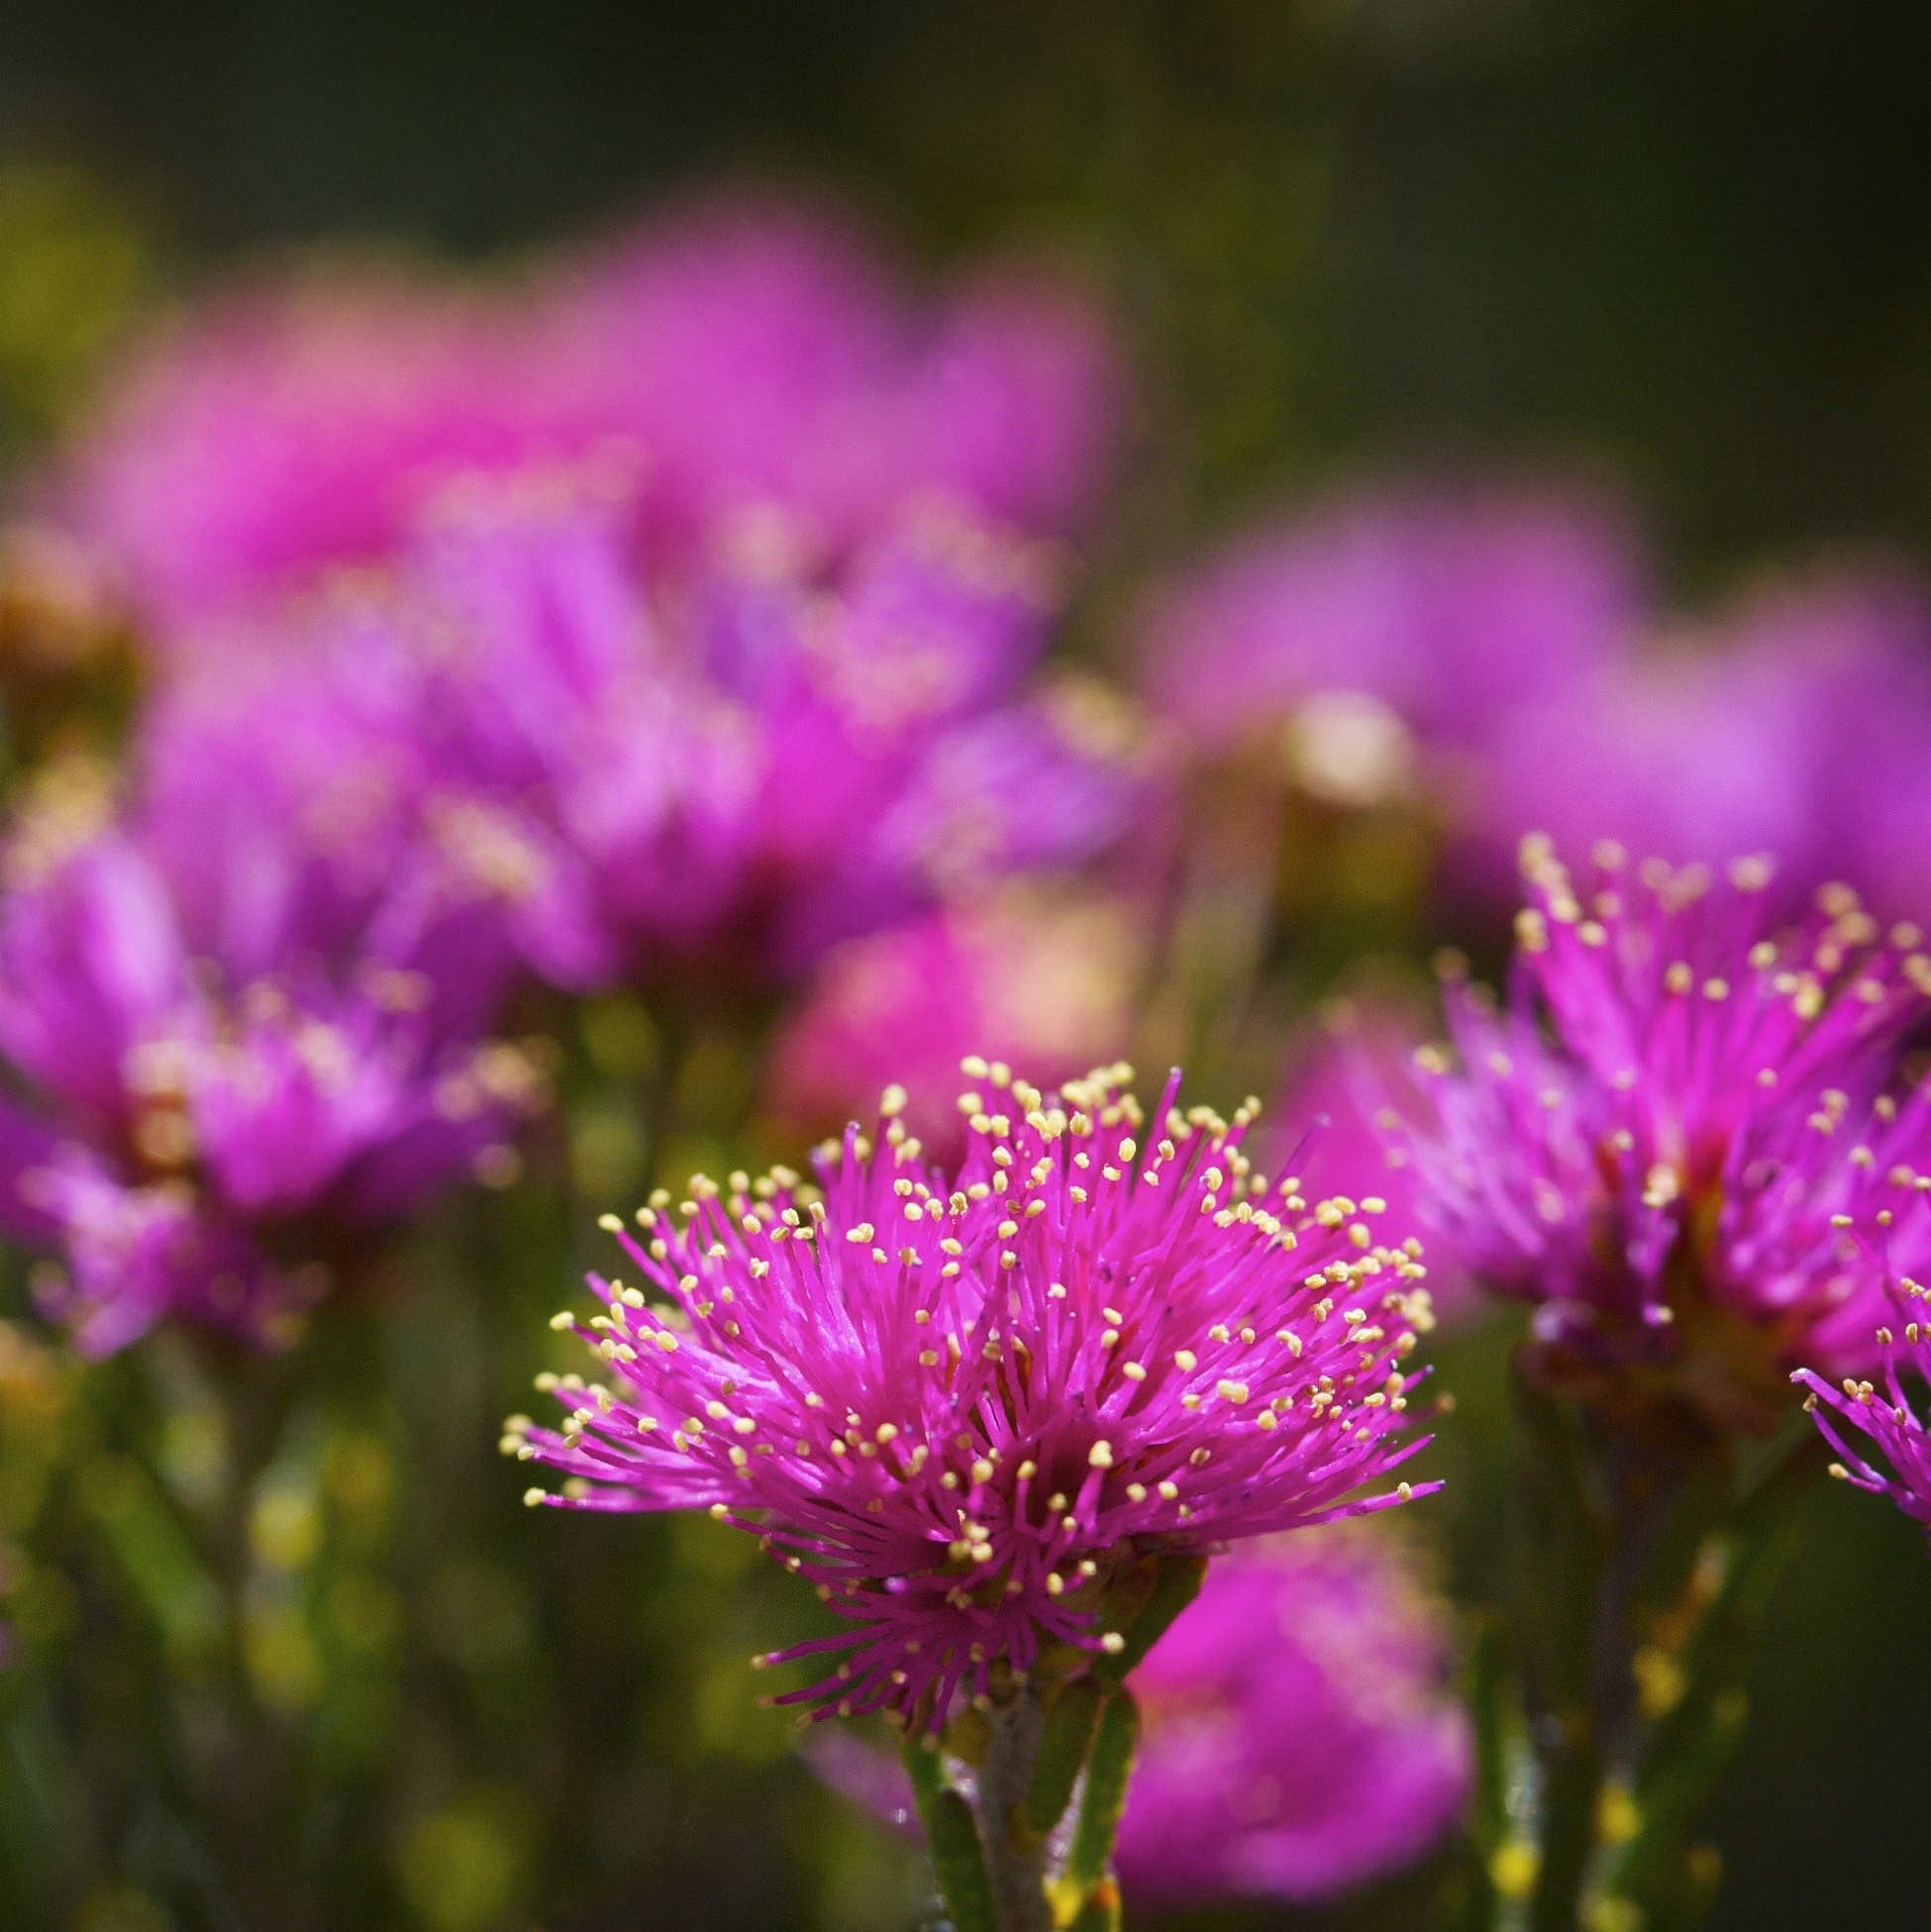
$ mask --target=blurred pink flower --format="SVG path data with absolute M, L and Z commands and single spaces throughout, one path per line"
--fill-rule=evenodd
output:
M 1236 1896 L 1317 1901 L 1401 1870 L 1447 1834 L 1466 1802 L 1474 1766 L 1468 1715 L 1445 1692 L 1450 1650 L 1447 1623 L 1388 1535 L 1340 1526 L 1244 1547 L 1213 1563 L 1198 1600 L 1154 1649 L 1130 1681 L 1145 1714 L 1145 1739 L 1120 1827 L 1117 1862 L 1128 1901 L 1171 1906 Z
M 1624 530 L 1606 507 L 1576 494 L 1517 487 L 1463 489 L 1441 484 L 1365 490 L 1245 536 L 1155 602 L 1142 630 L 1143 680 L 1152 702 L 1212 755 L 1262 741 L 1317 791 L 1332 791 L 1341 803 L 1375 803 L 1377 790 L 1413 784 L 1417 764 L 1440 780 L 1482 745 L 1502 715 L 1539 695 L 1556 694 L 1609 660 L 1640 611 L 1641 579 Z M 1295 719 L 1311 705 L 1317 730 L 1296 734 Z
M 1638 856 L 1718 864 L 1763 852 L 1779 856 L 1779 904 L 1795 911 L 1815 885 L 1847 877 L 1881 910 L 1919 912 L 1931 907 L 1931 617 L 1919 587 L 1899 574 L 1816 579 L 1764 592 L 1716 623 L 1670 632 L 1597 668 L 1575 687 L 1515 709 L 1499 720 L 1481 807 L 1484 860 L 1498 873 L 1524 831 L 1543 831 L 1575 850 L 1612 837 Z
M 1021 886 L 984 900 L 947 907 L 845 945 L 830 956 L 805 1003 L 788 1018 L 774 1045 L 767 1103 L 778 1117 L 809 1133 L 838 1132 L 849 1119 L 868 1117 L 886 1086 L 901 1081 L 912 1095 L 904 1118 L 933 1159 L 954 1161 L 965 1147 L 965 1123 L 954 1101 L 963 1056 L 974 1051 L 1033 1069 L 1049 1084 L 1117 1059 L 1127 1046 L 1147 934 L 1128 904 L 1094 895 L 1052 893 Z
M 933 302 L 913 298 L 840 222 L 780 207 L 703 204 L 502 289 L 348 264 L 236 289 L 150 343 L 127 364 L 49 498 L 119 575 L 154 647 L 178 655 L 212 616 L 333 564 L 380 559 L 404 539 L 424 504 L 463 474 L 593 460 L 634 474 L 636 530 L 657 570 L 778 551 L 823 571 L 918 498 L 940 498 L 1038 533 L 1065 531 L 1090 507 L 1110 458 L 1122 388 L 1112 348 L 1092 307 L 1056 277 L 1007 267 Z

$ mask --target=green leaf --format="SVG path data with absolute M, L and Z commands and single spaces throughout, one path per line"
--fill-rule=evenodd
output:
M 998 1932 L 975 1820 L 965 1798 L 946 1782 L 940 1752 L 908 1738 L 901 1747 L 901 1757 L 912 1783 L 917 1806 L 926 1834 L 939 1891 L 955 1932 Z
M 1091 1675 L 1106 1686 L 1118 1685 L 1143 1659 L 1175 1619 L 1197 1597 L 1206 1573 L 1206 1557 L 1189 1555 L 1162 1557 L 1151 1596 L 1126 1630 L 1124 1648 L 1116 1653 L 1101 1655 L 1093 1664 Z
M 1139 1732 L 1139 1709 L 1131 1693 L 1122 1687 L 1108 1700 L 1101 1718 L 1088 1765 L 1083 1798 L 1065 1872 L 1066 1885 L 1084 1900 L 1108 1874 L 1116 1832 L 1126 1793 Z
M 1092 1746 L 1108 1690 L 1090 1674 L 1068 1684 L 1046 1717 L 1025 1808 L 1026 1827 L 1039 1839 L 1050 1835 L 1067 1808 L 1078 1774 Z

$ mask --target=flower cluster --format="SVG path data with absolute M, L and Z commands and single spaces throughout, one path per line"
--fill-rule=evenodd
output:
M 1139 1553 L 1193 1550 L 1404 1500 L 1410 1487 L 1361 1497 L 1420 1445 L 1401 1442 L 1415 1334 L 1430 1323 L 1417 1244 L 1376 1240 L 1374 1201 L 1304 1200 L 1292 1176 L 1270 1187 L 1241 1152 L 1253 1104 L 1228 1121 L 1176 1106 L 1177 1075 L 1148 1130 L 1118 1068 L 1048 1094 L 977 1061 L 966 1071 L 986 1084 L 963 1098 L 972 1140 L 955 1181 L 925 1166 L 889 1092 L 880 1147 L 852 1131 L 821 1167 L 822 1193 L 789 1173 L 695 1182 L 685 1203 L 654 1198 L 634 1239 L 611 1217 L 643 1283 L 591 1278 L 604 1310 L 587 1321 L 559 1316 L 609 1364 L 609 1384 L 545 1375 L 570 1413 L 559 1432 L 512 1418 L 504 1448 L 564 1473 L 560 1506 L 625 1510 L 696 1507 L 752 1530 L 856 1629 L 784 1655 L 850 1650 L 834 1676 L 787 1699 L 940 1719 L 962 1683 L 982 1691 L 994 1659 L 1026 1671 L 1047 1641 L 1118 1649 L 1097 1613 L 1110 1578 Z
M 1640 604 L 1625 536 L 1600 507 L 1544 493 L 1410 490 L 1344 501 L 1280 528 L 1252 535 L 1157 602 L 1144 627 L 1148 694 L 1209 750 L 1224 750 L 1258 730 L 1284 740 L 1291 774 L 1340 804 L 1364 804 L 1414 778 L 1415 747 L 1432 759 L 1476 749 L 1509 708 L 1568 686 L 1614 653 Z M 1339 699 L 1350 699 L 1364 767 L 1350 775 L 1337 766 L 1332 728 L 1345 718 Z M 1376 716 L 1389 745 L 1383 787 L 1370 783 L 1366 724 Z M 1310 706 L 1310 730 L 1294 725 Z
M 1911 1191 L 1927 1160 L 1927 1100 L 1893 1091 L 1899 1042 L 1931 998 L 1931 965 L 1912 926 L 1883 931 L 1845 887 L 1827 889 L 1818 910 L 1781 939 L 1759 936 L 1769 865 L 1746 863 L 1721 886 L 1704 872 L 1645 864 L 1631 876 L 1618 850 L 1599 851 L 1592 882 L 1575 882 L 1544 841 L 1526 842 L 1528 891 L 1508 1003 L 1499 1012 L 1452 970 L 1444 989 L 1454 1054 L 1425 1049 L 1417 1065 L 1433 1117 L 1420 1129 L 1383 1118 L 1394 1144 L 1415 1166 L 1428 1215 L 1460 1260 L 1499 1291 L 1536 1302 L 1538 1335 L 1591 1362 L 1684 1362 L 1690 1374 L 1720 1371 L 1698 1398 L 1751 1410 L 1802 1359 L 1854 1368 L 1868 1356 L 1880 1291 L 1852 1232 L 1876 1188 Z
M 1458 1819 L 1470 1789 L 1474 1753 L 1467 1713 L 1444 1692 L 1450 1646 L 1445 1622 L 1389 1537 L 1339 1527 L 1243 1546 L 1212 1566 L 1200 1595 L 1129 1679 L 1144 1716 L 1144 1736 L 1120 1828 L 1117 1859 L 1128 1896 L 1138 1902 L 1183 1904 L 1233 1895 L 1318 1901 L 1398 1870 L 1426 1852 Z
M 92 428 L 46 494 L 68 526 L 111 559 L 152 645 L 171 660 L 200 650 L 212 621 L 339 565 L 383 561 L 452 479 L 612 461 L 639 475 L 626 528 L 659 570 L 736 554 L 794 557 L 822 575 L 919 495 L 942 496 L 992 522 L 1057 533 L 1088 511 L 1112 442 L 1118 379 L 1110 347 L 1089 308 L 1047 276 L 998 268 L 934 303 L 912 302 L 841 224 L 778 207 L 724 203 L 693 207 L 589 254 L 495 291 L 402 273 L 327 271 L 233 292 L 145 349 L 110 388 Z
M 1112 356 L 1091 314 L 1048 279 L 1000 273 L 932 303 L 912 303 L 835 224 L 730 205 L 702 210 L 493 294 L 422 277 L 332 274 L 234 295 L 141 354 L 35 505 L 42 554 L 72 556 L 102 602 L 126 606 L 156 674 L 134 731 L 126 799 L 40 812 L 14 838 L 0 929 L 0 1044 L 38 1102 L 10 1116 L 0 1209 L 16 1233 L 63 1252 L 67 1276 L 48 1289 L 95 1350 L 115 1347 L 169 1310 L 260 1334 L 281 1327 L 364 1233 L 463 1174 L 510 1172 L 509 1128 L 541 1088 L 528 1056 L 489 1038 L 521 973 L 572 990 L 680 976 L 714 1002 L 795 979 L 838 942 L 1008 879 L 1075 868 L 1118 840 L 1148 796 L 1150 750 L 1131 711 L 1092 686 L 1033 678 L 1067 571 L 1057 544 L 1092 501 L 1110 435 Z
M 633 568 L 621 521 L 629 492 L 582 474 L 472 483 L 448 499 L 386 571 L 337 583 L 279 616 L 273 636 L 247 624 L 173 680 L 202 724 L 192 756 L 171 760 L 187 788 L 252 786 L 269 809 L 319 823 L 364 813 L 382 836 L 498 881 L 510 943 L 535 971 L 572 990 L 671 970 L 700 956 L 710 973 L 767 981 L 792 976 L 838 941 L 1011 875 L 1073 866 L 1107 849 L 1134 820 L 1153 774 L 1150 751 L 1125 707 L 1089 685 L 1023 686 L 1044 640 L 1051 587 L 1036 548 L 949 512 L 922 509 L 876 537 L 834 587 L 768 570 L 709 575 L 680 610 L 660 606 Z M 344 768 L 376 774 L 351 797 Z
M 1598 504 L 1545 492 L 1416 487 L 1343 501 L 1248 537 L 1158 600 L 1144 624 L 1145 685 L 1151 702 L 1212 757 L 1238 752 L 1254 743 L 1308 794 L 1333 806 L 1364 807 L 1411 801 L 1418 782 L 1466 817 L 1497 724 L 1517 709 L 1566 691 L 1612 656 L 1639 609 L 1639 578 L 1620 529 Z
M 332 891 L 322 855 L 296 845 L 287 826 L 246 817 L 170 824 L 145 800 L 117 821 L 102 774 L 58 765 L 7 844 L 0 915 L 0 1049 L 37 1097 L 0 1108 L 0 1225 L 19 1239 L 62 1254 L 65 1272 L 41 1278 L 45 1303 L 71 1321 L 90 1353 L 115 1350 L 169 1312 L 271 1340 L 320 1293 L 368 1233 L 460 1176 L 509 1177 L 515 1124 L 543 1099 L 544 1075 L 529 1052 L 486 1037 L 504 973 L 475 943 L 480 901 L 456 878 L 400 873 L 358 895 Z M 173 860 L 184 855 L 212 868 L 198 880 Z M 213 854 L 224 836 L 238 844 L 223 864 Z
M 145 643 L 202 720 L 185 782 L 306 820 L 380 819 L 378 845 L 489 874 L 513 949 L 538 973 L 571 990 L 689 967 L 763 984 L 794 977 L 835 943 L 1006 877 L 1079 865 L 1120 837 L 1147 797 L 1151 749 L 1130 709 L 1089 684 L 1032 679 L 1067 573 L 1056 540 L 1091 502 L 1109 440 L 1112 358 L 1093 317 L 1048 280 L 1001 274 L 935 306 L 909 304 L 842 231 L 769 210 L 704 209 L 494 298 L 407 280 L 258 290 L 215 309 L 132 370 L 47 500 L 135 607 Z M 381 777 L 350 801 L 337 764 Z M 237 770 L 214 780 L 194 768 L 204 755 Z
M 1577 492 L 1406 487 L 1357 494 L 1252 533 L 1157 597 L 1142 626 L 1143 686 L 1150 704 L 1209 760 L 1245 758 L 1328 808 L 1414 811 L 1445 836 L 1448 881 L 1485 901 L 1505 888 L 1515 843 L 1532 826 L 1576 849 L 1603 837 L 1676 863 L 1779 854 L 1778 910 L 1793 913 L 1822 881 L 1850 875 L 1885 906 L 1931 913 L 1931 876 L 1924 862 L 1931 805 L 1920 750 L 1931 730 L 1931 601 L 1904 571 L 1870 566 L 1775 583 L 1707 619 L 1669 619 L 1652 607 L 1620 519 Z
M 1487 840 L 1499 844 L 1531 824 L 1575 847 L 1606 835 L 1635 851 L 1723 862 L 1769 850 L 1779 856 L 1778 910 L 1794 913 L 1819 882 L 1849 875 L 1877 902 L 1918 913 L 1931 909 L 1931 878 L 1923 858 L 1931 792 L 1923 777 L 1922 747 L 1931 731 L 1931 616 L 1919 589 L 1895 575 L 1868 574 L 1777 586 L 1710 624 L 1675 627 L 1643 640 L 1565 686 L 1499 712 L 1484 786 Z

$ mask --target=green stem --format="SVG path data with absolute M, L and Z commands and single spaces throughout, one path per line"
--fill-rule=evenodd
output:
M 1596 1820 L 1603 1782 L 1601 1756 L 1587 1740 L 1587 1722 L 1576 1727 L 1584 1734 L 1543 1755 L 1544 1788 L 1539 1866 L 1529 1913 L 1530 1932 L 1577 1932 L 1582 1887 L 1595 1842 Z
M 991 1704 L 989 1739 L 977 1771 L 979 1832 L 985 1869 L 999 1932 L 1052 1932 L 1053 1916 L 1046 1892 L 1046 1840 L 1028 1829 L 1026 1811 L 1046 1717 L 1029 1682 L 1015 1681 L 1004 1699 Z
M 940 1752 L 920 1740 L 906 1740 L 901 1751 L 933 1861 L 938 1893 L 954 1932 L 1003 1932 L 997 1921 L 972 1814 L 963 1795 L 947 1783 Z

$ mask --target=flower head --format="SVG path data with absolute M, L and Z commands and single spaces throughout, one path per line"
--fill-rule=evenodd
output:
M 1444 990 L 1454 1054 L 1425 1049 L 1417 1065 L 1434 1116 L 1424 1129 L 1389 1128 L 1414 1163 L 1429 1217 L 1455 1255 L 1498 1290 L 1537 1303 L 1537 1336 L 1590 1363 L 1681 1367 L 1701 1399 L 1758 1421 L 1789 1365 L 1806 1358 L 1853 1365 L 1868 1354 L 1878 1285 L 1857 1257 L 1848 1222 L 1875 1184 L 1909 1188 L 1926 1156 L 1927 1102 L 1891 1091 L 1899 1042 L 1926 1010 L 1931 968 L 1913 926 L 1883 931 L 1846 887 L 1828 888 L 1817 911 L 1781 938 L 1761 936 L 1767 864 L 1745 862 L 1719 886 L 1703 870 L 1645 864 L 1631 877 L 1617 849 L 1600 851 L 1592 883 L 1575 882 L 1544 841 L 1524 845 L 1530 903 L 1521 914 L 1509 1001 L 1499 1012 L 1452 970 Z
M 429 869 L 395 854 L 395 873 L 355 918 L 285 819 L 205 819 L 192 881 L 167 864 L 184 845 L 141 810 L 113 820 L 105 792 L 58 768 L 5 849 L 6 897 L 0 901 L 0 1051 L 33 1092 L 32 1104 L 0 1103 L 0 1228 L 60 1255 L 66 1269 L 44 1296 L 93 1354 L 119 1348 L 165 1314 L 183 1315 L 265 1340 L 280 1334 L 376 1228 L 471 1170 L 507 1176 L 513 1124 L 541 1098 L 542 1078 L 526 1053 L 483 1035 L 504 976 L 477 935 L 467 892 L 425 890 Z
M 631 492 L 598 472 L 550 472 L 468 483 L 443 497 L 385 568 L 291 602 L 265 638 L 257 621 L 171 681 L 147 757 L 180 830 L 184 876 L 218 864 L 197 815 L 222 828 L 221 852 L 263 820 L 313 828 L 312 903 L 355 909 L 394 884 L 397 853 L 494 905 L 498 941 L 543 976 L 571 989 L 702 968 L 708 984 L 793 978 L 838 942 L 1015 874 L 1076 867 L 1118 840 L 1151 793 L 1154 763 L 1127 708 L 1074 686 L 1027 687 L 1044 637 L 1051 586 L 1038 547 L 952 513 L 924 512 L 878 534 L 839 579 L 810 579 L 771 569 L 708 575 L 684 602 L 638 565 L 624 529 Z
M 1147 934 L 1128 903 L 1096 895 L 1020 886 L 921 916 L 846 943 L 829 956 L 805 1001 L 785 1021 L 772 1051 L 768 1103 L 778 1118 L 816 1134 L 850 1118 L 897 1075 L 912 1095 L 903 1119 L 933 1156 L 950 1163 L 964 1151 L 966 1129 L 957 1109 L 942 1099 L 966 1049 L 977 1044 L 1056 1082 L 1116 1053 L 1130 1030 L 1133 998 L 1147 949 Z
M 1119 1833 L 1117 1859 L 1127 1896 L 1135 1901 L 1196 1904 L 1231 1895 L 1316 1901 L 1398 1870 L 1426 1851 L 1458 1817 L 1470 1788 L 1474 1755 L 1467 1714 L 1446 1692 L 1448 1626 L 1390 1538 L 1339 1526 L 1245 1546 L 1212 1565 L 1197 1602 L 1172 1626 L 1129 1680 L 1143 1710 L 1144 1733 Z
M 1618 528 L 1591 506 L 1554 496 L 1413 488 L 1338 503 L 1294 523 L 1251 537 L 1157 605 L 1147 625 L 1147 676 L 1153 701 L 1210 751 L 1224 751 L 1260 730 L 1278 746 L 1291 777 L 1335 804 L 1378 803 L 1412 782 L 1418 755 L 1437 763 L 1488 739 L 1498 718 L 1533 698 L 1566 689 L 1615 651 L 1635 609 L 1637 575 Z
M 381 561 L 405 542 L 425 507 L 456 478 L 615 459 L 641 474 L 626 532 L 660 568 L 701 571 L 727 555 L 785 551 L 831 566 L 916 498 L 934 495 L 1036 532 L 1067 530 L 1089 509 L 1110 456 L 1118 386 L 1112 349 L 1091 306 L 1049 276 L 1008 269 L 933 303 L 916 301 L 841 223 L 774 206 L 701 204 L 519 284 L 482 288 L 422 272 L 376 274 L 339 264 L 230 292 L 167 335 L 140 346 L 51 491 L 71 531 L 106 559 L 157 652 L 172 663 L 199 653 L 213 619 L 305 585 L 328 568 Z
M 1931 791 L 1922 774 L 1921 749 L 1931 729 L 1931 617 L 1919 587 L 1893 576 L 1868 574 L 1778 585 L 1712 625 L 1670 626 L 1561 690 L 1535 694 L 1500 718 L 1483 775 L 1478 842 L 1497 857 L 1511 849 L 1523 826 L 1540 826 L 1566 845 L 1609 835 L 1629 848 L 1678 862 L 1694 856 L 1721 863 L 1768 850 L 1779 855 L 1779 876 L 1771 889 L 1779 913 L 1797 912 L 1819 883 L 1851 876 L 1881 904 L 1918 913 L 1931 904 L 1931 876 L 1924 860 Z
M 562 1506 L 611 1509 L 700 1508 L 752 1530 L 855 1628 L 786 1655 L 850 1650 L 835 1676 L 786 1699 L 941 1719 L 962 1682 L 982 1690 L 994 1660 L 1022 1672 L 1054 1640 L 1096 1651 L 1124 1641 L 1102 1625 L 1106 1585 L 1141 1554 L 1188 1550 L 1386 1505 L 1410 1493 L 1357 1494 L 1419 1446 L 1400 1442 L 1415 1333 L 1430 1322 L 1414 1248 L 1374 1239 L 1372 1202 L 1303 1200 L 1291 1177 L 1271 1190 L 1241 1152 L 1253 1105 L 1225 1123 L 1204 1109 L 1178 1112 L 1176 1075 L 1150 1129 L 1115 1068 L 1047 1096 L 999 1068 L 968 1062 L 971 1145 L 954 1181 L 925 1167 L 889 1093 L 879 1148 L 851 1129 L 811 1189 L 789 1174 L 695 1183 L 685 1204 L 653 1199 L 635 1239 L 611 1216 L 643 1284 L 590 1278 L 604 1311 L 571 1327 L 609 1364 L 611 1385 L 545 1377 L 571 1411 L 560 1432 L 514 1421 L 505 1447 L 566 1474 Z

